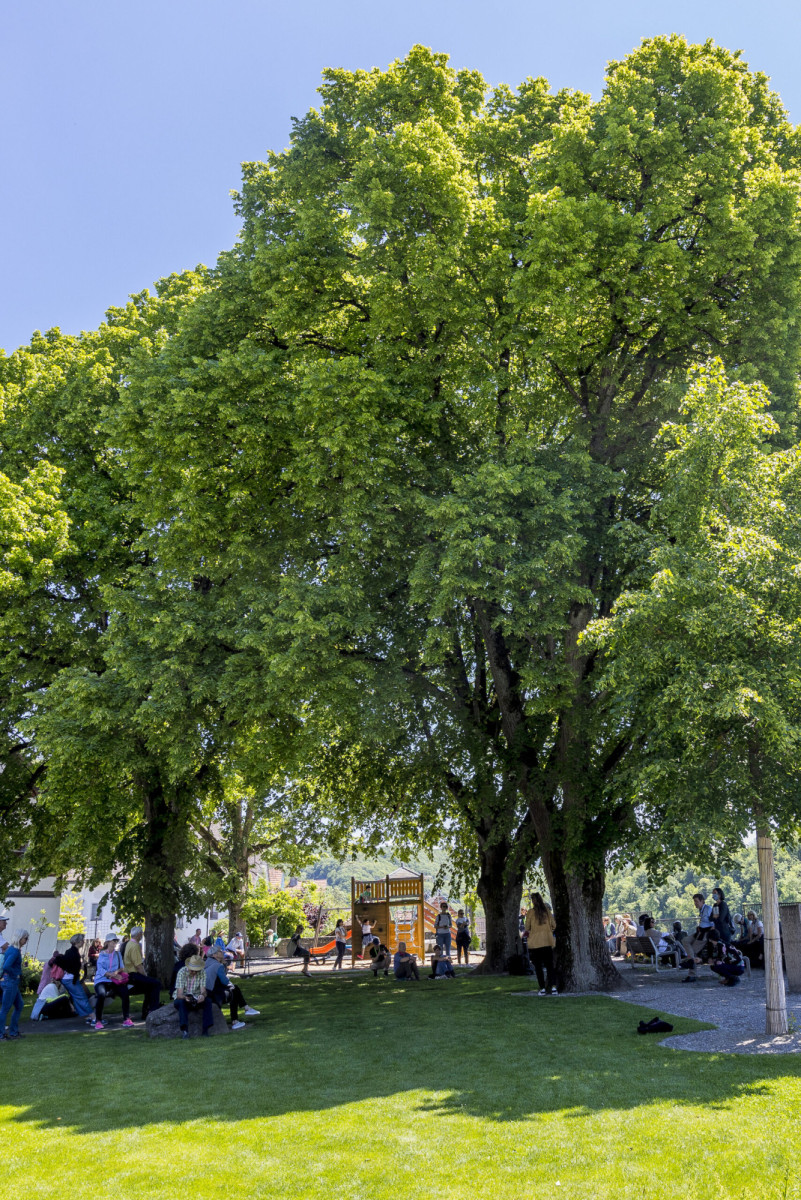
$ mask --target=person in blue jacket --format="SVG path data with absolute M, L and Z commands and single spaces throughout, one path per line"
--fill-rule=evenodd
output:
M 0 1036 L 6 1040 L 14 1040 L 21 1036 L 18 1029 L 19 1018 L 23 1008 L 20 986 L 22 967 L 22 952 L 28 941 L 28 932 L 22 929 L 16 931 L 10 946 L 6 947 L 3 959 L 2 973 L 0 977 L 0 988 L 2 992 L 2 1001 L 0 1005 Z M 6 1023 L 10 1011 L 11 1018 L 7 1030 Z

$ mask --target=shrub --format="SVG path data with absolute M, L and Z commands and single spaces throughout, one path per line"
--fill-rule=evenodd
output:
M 20 985 L 20 990 L 25 993 L 36 992 L 42 977 L 43 967 L 43 963 L 31 956 L 25 955 L 22 962 Z
M 289 937 L 300 922 L 305 924 L 304 902 L 302 895 L 296 892 L 270 890 L 265 879 L 260 877 L 252 888 L 242 909 L 242 916 L 247 928 L 249 941 L 254 946 L 263 945 L 273 916 L 277 916 L 277 932 L 279 937 Z

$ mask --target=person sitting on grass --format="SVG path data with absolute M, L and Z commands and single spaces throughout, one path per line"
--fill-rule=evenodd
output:
M 456 977 L 450 957 L 446 952 L 444 948 L 438 944 L 435 948 L 431 958 L 432 971 L 431 978 L 441 978 Z
M 2 998 L 0 1005 L 0 1040 L 15 1040 L 21 1036 L 18 1028 L 19 1018 L 23 1008 L 20 986 L 22 970 L 22 954 L 28 942 L 29 935 L 25 929 L 19 929 L 14 934 L 10 943 L 5 945 L 3 959 L 2 971 L 0 975 L 0 994 Z M 7 1029 L 5 1024 L 10 1011 L 11 1017 Z
M 69 995 L 58 983 L 50 982 L 40 991 L 30 1014 L 30 1020 L 37 1021 L 72 1018 L 78 1015 L 72 1003 Z M 93 1018 L 89 1017 L 87 1023 L 91 1023 Z
M 722 984 L 732 987 L 737 985 L 746 968 L 740 950 L 733 946 L 726 946 L 716 929 L 709 937 L 707 943 L 710 949 L 711 957 L 710 965 L 712 972 L 719 976 Z
M 301 941 L 304 925 L 300 922 L 289 940 L 288 957 L 301 957 L 304 961 L 304 965 L 301 973 L 306 976 L 310 976 L 310 972 L 309 968 L 311 955 L 309 950 L 301 945 Z
M 397 951 L 393 960 L 394 974 L 396 979 L 414 979 L 418 981 L 420 979 L 416 956 L 407 952 L 406 942 L 399 942 Z
M 388 976 L 389 970 L 392 965 L 392 958 L 388 947 L 380 942 L 371 966 L 375 979 L 379 973 L 382 969 L 386 978 Z
M 229 1004 L 231 1019 L 231 1028 L 237 1030 L 245 1027 L 245 1023 L 237 1018 L 240 1007 L 244 1010 L 244 1014 L 250 1016 L 259 1015 L 259 1011 L 248 1005 L 238 985 L 229 979 L 225 969 L 224 952 L 214 946 L 205 962 L 206 992 L 221 1009 L 225 1003 Z
M 108 996 L 119 998 L 122 1006 L 123 1026 L 130 1027 L 134 1024 L 130 1018 L 128 981 L 125 977 L 122 959 L 117 949 L 119 939 L 113 934 L 109 933 L 105 939 L 103 949 L 98 957 L 94 981 L 94 988 L 97 999 L 96 1003 L 94 1028 L 98 1031 L 102 1030 L 105 1024 L 102 1019 L 105 1002 Z
M 187 959 L 178 972 L 174 997 L 174 1004 L 179 1016 L 179 1022 L 182 1038 L 188 1038 L 188 1022 L 189 1012 L 202 1008 L 202 1035 L 207 1036 L 214 1023 L 212 1001 L 206 988 L 205 962 L 200 954 Z

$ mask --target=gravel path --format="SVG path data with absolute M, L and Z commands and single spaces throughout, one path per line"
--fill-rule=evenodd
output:
M 681 1016 L 714 1024 L 716 1029 L 680 1035 L 670 1035 L 661 1041 L 662 1045 L 671 1049 L 742 1054 L 784 1054 L 801 1052 L 801 996 L 787 994 L 787 1006 L 791 1025 L 798 1024 L 798 1031 L 772 1037 L 765 1034 L 765 987 L 763 973 L 755 971 L 750 981 L 745 979 L 735 988 L 724 987 L 709 976 L 702 976 L 697 983 L 682 985 L 683 971 L 660 973 L 658 981 L 653 974 L 623 969 L 621 973 L 629 987 L 612 995 L 612 999 L 654 1010 L 653 1014 Z M 569 996 L 541 998 L 543 1003 L 559 1003 L 570 1000 Z
M 801 996 L 787 995 L 788 1016 L 791 1026 L 798 1023 L 799 1031 L 779 1036 L 765 1035 L 765 987 L 763 974 L 755 972 L 750 981 L 744 979 L 737 988 L 724 987 L 717 981 L 703 978 L 694 984 L 682 985 L 679 977 L 664 983 L 638 972 L 630 990 L 615 997 L 624 1002 L 655 1008 L 677 1015 L 716 1024 L 716 1029 L 666 1037 L 661 1044 L 674 1049 L 745 1054 L 774 1054 L 797 1053 L 801 1051 Z

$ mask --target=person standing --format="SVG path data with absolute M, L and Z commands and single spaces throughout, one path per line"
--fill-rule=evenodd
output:
M 193 936 L 189 938 L 189 941 L 199 948 L 201 944 L 202 938 L 202 932 L 201 928 L 196 928 L 195 932 Z
M 728 905 L 723 892 L 720 888 L 714 888 L 712 894 L 713 904 L 717 910 L 713 917 L 713 923 L 724 944 L 729 945 L 734 939 L 736 933 Z
M 113 934 L 109 933 L 105 939 L 103 949 L 98 956 L 94 982 L 95 994 L 97 998 L 96 1003 L 94 1029 L 100 1032 L 104 1027 L 102 1017 L 106 996 L 120 997 L 122 1006 L 123 1026 L 129 1027 L 133 1025 L 129 1010 L 129 994 L 127 979 L 123 979 L 124 973 L 122 960 L 117 948 L 119 939 Z
M 531 903 L 526 916 L 526 929 L 528 933 L 528 947 L 529 957 L 536 973 L 540 995 L 556 995 L 556 988 L 553 984 L 553 955 L 555 920 L 539 892 L 531 892 Z
M 335 949 L 337 957 L 333 970 L 342 970 L 342 964 L 347 945 L 347 933 L 343 919 L 338 919 L 335 929 Z
M 462 952 L 464 956 L 465 965 L 469 965 L 469 956 L 471 940 L 470 920 L 466 917 L 463 909 L 459 909 L 457 914 L 456 925 L 456 935 L 457 963 L 461 964 Z
M 452 926 L 453 922 L 448 907 L 447 902 L 443 900 L 440 904 L 440 911 L 436 917 L 435 926 L 435 937 L 437 945 L 444 950 L 446 956 L 449 957 L 451 952 Z
M 142 1011 L 142 1020 L 146 1019 L 149 1012 L 159 1008 L 161 1004 L 160 998 L 161 984 L 160 980 L 145 973 L 143 955 L 141 946 L 143 935 L 143 928 L 136 926 L 131 931 L 130 938 L 126 945 L 123 958 L 124 967 L 127 972 L 134 991 L 143 994 Z
M 0 1038 L 4 1040 L 15 1040 L 21 1036 L 18 1028 L 19 1018 L 23 1008 L 23 1003 L 20 991 L 20 985 L 22 969 L 22 953 L 28 941 L 28 931 L 19 928 L 14 935 L 10 944 L 4 939 L 3 965 L 0 977 L 0 990 L 2 997 L 0 1004 Z M 7 1029 L 6 1022 L 10 1011 L 11 1018 Z

